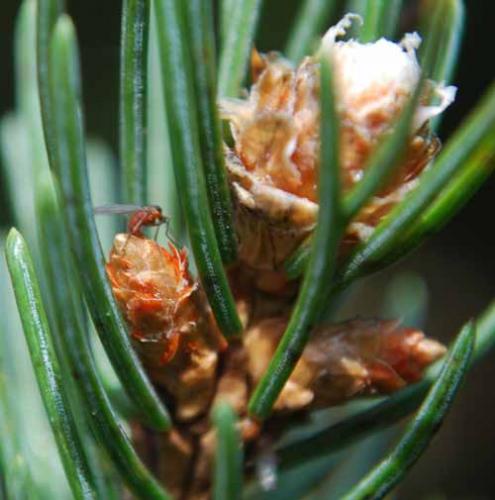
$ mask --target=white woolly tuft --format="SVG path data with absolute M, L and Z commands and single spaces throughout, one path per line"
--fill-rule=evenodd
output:
M 354 20 L 362 21 L 361 17 L 355 14 L 347 14 L 334 26 L 327 31 L 322 40 L 318 56 L 329 57 L 332 62 L 337 90 L 339 111 L 344 112 L 364 134 L 368 134 L 369 118 L 375 116 L 383 116 L 384 122 L 388 119 L 392 120 L 403 107 L 419 82 L 421 73 L 421 69 L 417 59 L 416 52 L 421 43 L 421 37 L 416 33 L 406 34 L 399 44 L 382 38 L 374 43 L 361 43 L 355 40 L 343 41 L 335 41 L 339 37 L 344 36 Z M 413 129 L 417 130 L 429 120 L 443 112 L 455 99 L 456 88 L 439 85 L 432 82 L 434 92 L 440 99 L 440 104 L 432 106 L 418 106 Z

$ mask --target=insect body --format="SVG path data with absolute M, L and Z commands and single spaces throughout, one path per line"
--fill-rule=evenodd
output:
M 94 214 L 106 214 L 129 215 L 128 228 L 128 233 L 134 236 L 141 237 L 145 236 L 142 231 L 143 227 L 156 227 L 158 229 L 161 225 L 165 225 L 165 232 L 167 237 L 174 245 L 178 246 L 171 235 L 169 229 L 170 217 L 164 215 L 160 206 L 156 205 L 143 206 L 123 204 L 116 204 L 114 205 L 103 205 L 94 209 Z M 154 235 L 156 240 L 157 234 Z
M 129 233 L 136 236 L 142 236 L 141 228 L 144 226 L 154 226 L 158 227 L 164 223 L 166 227 L 166 232 L 168 235 L 168 226 L 170 221 L 169 217 L 163 215 L 160 206 L 146 206 L 134 212 L 129 219 L 128 228 Z

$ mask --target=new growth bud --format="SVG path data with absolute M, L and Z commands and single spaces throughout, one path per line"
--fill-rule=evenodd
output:
M 399 44 L 384 39 L 364 44 L 354 40 L 337 41 L 359 16 L 347 14 L 338 24 L 327 31 L 316 55 L 304 59 L 297 68 L 277 54 L 262 55 L 255 52 L 253 58 L 253 74 L 256 79 L 246 99 L 225 99 L 220 102 L 221 115 L 230 122 L 235 145 L 226 155 L 235 202 L 241 261 L 258 270 L 276 270 L 311 231 L 316 221 L 318 209 L 317 191 L 320 145 L 325 138 L 320 136 L 320 88 L 319 57 L 330 57 L 334 76 L 337 112 L 340 122 L 340 161 L 343 192 L 349 192 L 362 178 L 367 162 L 382 140 L 393 131 L 394 125 L 419 82 L 421 70 L 415 53 L 422 40 L 416 33 L 406 35 Z M 429 132 L 428 121 L 444 111 L 454 99 L 456 89 L 429 81 L 419 101 L 406 153 L 391 179 L 349 225 L 345 239 L 347 245 L 367 239 L 380 220 L 416 185 L 418 176 L 438 151 L 440 141 Z M 429 104 L 434 97 L 440 100 L 437 105 Z

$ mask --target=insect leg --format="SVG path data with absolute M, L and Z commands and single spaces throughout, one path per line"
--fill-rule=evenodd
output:
M 166 237 L 174 246 L 178 248 L 181 246 L 177 240 L 175 240 L 175 239 L 171 233 L 170 226 L 170 219 L 171 218 L 167 217 L 164 219 L 165 233 Z
M 154 237 L 154 241 L 156 242 L 158 237 L 160 226 L 160 224 L 156 224 L 156 227 Z

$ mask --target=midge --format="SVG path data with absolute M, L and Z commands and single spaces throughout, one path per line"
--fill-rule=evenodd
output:
M 128 233 L 134 236 L 140 237 L 144 236 L 142 230 L 143 227 L 156 227 L 155 240 L 157 239 L 158 230 L 161 225 L 165 225 L 165 232 L 166 236 L 174 245 L 178 246 L 170 233 L 169 227 L 171 218 L 164 215 L 160 206 L 156 205 L 143 206 L 128 204 L 110 204 L 93 208 L 96 215 L 107 214 L 126 215 L 130 216 L 127 227 Z

